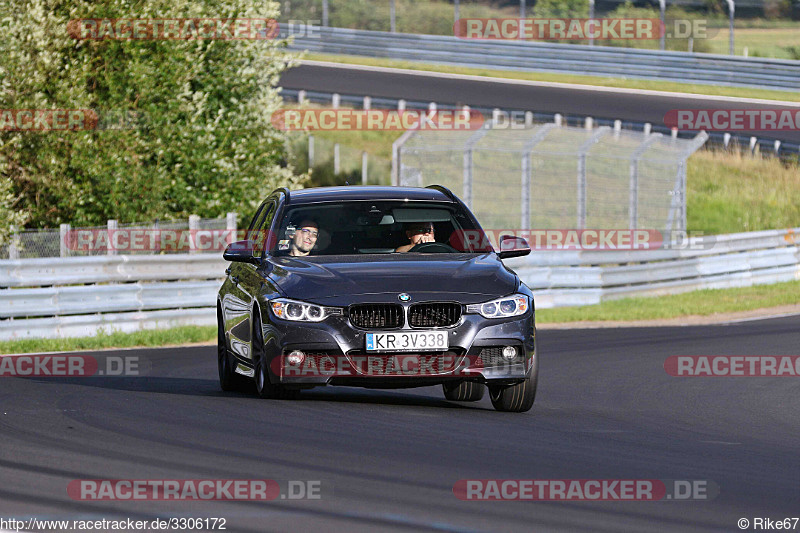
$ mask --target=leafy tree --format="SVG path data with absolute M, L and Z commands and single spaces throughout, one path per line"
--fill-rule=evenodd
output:
M 69 35 L 68 24 L 74 19 L 278 18 L 278 2 L 263 0 L 6 0 L 0 7 L 0 109 L 91 109 L 99 118 L 98 128 L 86 131 L 14 132 L 0 131 L 0 179 L 13 185 L 5 204 L 30 214 L 30 226 L 53 227 L 64 221 L 77 225 L 104 224 L 109 217 L 129 221 L 185 217 L 192 213 L 211 218 L 237 209 L 249 212 L 268 191 L 279 186 L 297 186 L 304 179 L 284 164 L 284 135 L 269 124 L 270 114 L 280 106 L 279 75 L 292 61 L 282 40 L 78 40 Z M 12 221 L 3 211 L 0 199 L 0 227 Z

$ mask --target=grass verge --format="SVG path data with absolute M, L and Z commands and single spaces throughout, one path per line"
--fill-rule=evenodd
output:
M 182 326 L 177 328 L 167 329 L 144 330 L 131 333 L 114 332 L 110 333 L 102 333 L 93 337 L 87 337 L 56 339 L 29 339 L 0 342 L 0 354 L 43 352 L 53 352 L 141 347 L 158 347 L 216 341 L 216 326 Z
M 737 87 L 720 87 L 711 85 L 691 84 L 651 80 L 643 80 L 536 72 L 525 72 L 491 69 L 469 68 L 381 58 L 377 59 L 356 56 L 307 53 L 303 59 L 361 65 L 408 69 L 433 72 L 513 79 L 520 80 L 590 85 L 595 86 L 709 95 L 776 100 L 792 102 L 800 102 L 800 93 L 795 91 L 782 91 Z
M 682 294 L 654 297 L 645 297 L 629 298 L 605 302 L 597 305 L 536 310 L 537 323 L 549 323 L 595 321 L 630 321 L 674 318 L 694 315 L 703 316 L 796 304 L 800 301 L 800 280 L 783 283 L 728 289 L 712 289 L 700 290 Z

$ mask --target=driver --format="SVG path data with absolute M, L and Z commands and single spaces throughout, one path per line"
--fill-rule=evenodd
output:
M 417 245 L 424 243 L 435 242 L 433 223 L 427 222 L 411 223 L 406 231 L 406 237 L 410 240 L 410 244 L 404 245 L 397 248 L 394 252 L 407 252 Z
M 318 225 L 315 221 L 308 219 L 304 219 L 298 226 L 291 241 L 289 255 L 292 256 L 308 256 L 316 244 L 319 234 L 319 229 Z

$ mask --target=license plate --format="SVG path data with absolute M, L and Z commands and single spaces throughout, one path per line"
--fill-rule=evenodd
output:
M 448 336 L 446 332 L 440 331 L 411 331 L 405 332 L 397 331 L 399 332 L 366 333 L 366 349 L 368 352 L 391 351 L 443 351 L 448 349 Z

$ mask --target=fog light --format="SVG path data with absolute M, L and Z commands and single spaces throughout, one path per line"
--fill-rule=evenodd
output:
M 503 348 L 502 357 L 508 361 L 510 361 L 516 357 L 517 353 L 517 351 L 515 347 L 511 346 L 507 346 Z
M 286 358 L 287 364 L 294 366 L 298 366 L 302 364 L 305 358 L 305 354 L 302 351 L 296 350 L 290 353 Z

